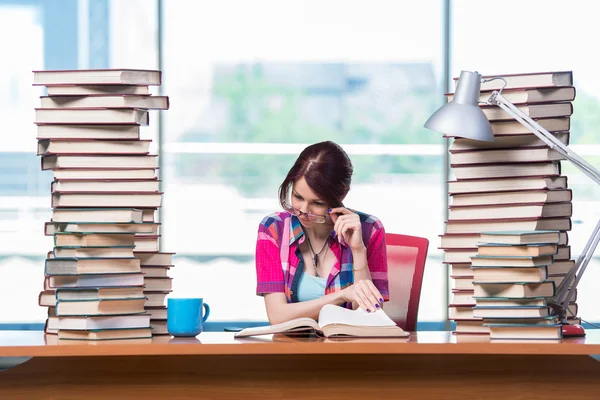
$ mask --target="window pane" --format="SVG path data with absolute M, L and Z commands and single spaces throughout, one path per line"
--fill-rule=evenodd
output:
M 600 84 L 595 63 L 590 62 L 590 52 L 583 47 L 595 35 L 596 17 L 600 9 L 600 3 L 590 0 L 571 2 L 567 8 L 564 2 L 555 0 L 518 1 L 514 0 L 503 1 L 501 8 L 497 2 L 469 0 L 453 3 L 452 75 L 456 77 L 463 70 L 476 70 L 485 75 L 516 73 L 572 70 L 577 93 L 573 103 L 574 113 L 571 118 L 570 147 L 597 168 L 600 167 L 600 152 L 596 143 L 600 133 L 598 114 L 600 107 L 600 98 L 597 94 Z M 581 173 L 568 161 L 562 161 L 562 173 L 568 177 L 568 186 L 573 190 L 573 225 L 568 237 L 573 259 L 578 257 L 600 217 L 600 188 L 590 179 Z M 600 278 L 599 254 L 597 251 L 578 287 L 578 316 L 591 321 L 600 319 L 600 310 L 595 307 L 597 287 L 596 283 Z M 489 35 L 484 33 L 500 28 L 501 35 Z M 508 21 L 499 24 L 492 21 Z M 558 29 L 546 29 L 549 27 L 561 27 Z
M 257 226 L 265 214 L 278 210 L 277 188 L 300 151 L 309 143 L 330 139 L 347 147 L 355 167 L 355 177 L 346 204 L 380 217 L 388 231 L 426 237 L 434 244 L 442 227 L 442 138 L 421 128 L 425 120 L 439 106 L 441 94 L 439 79 L 441 64 L 441 2 L 431 0 L 419 2 L 375 1 L 368 4 L 356 1 L 277 1 L 165 2 L 165 93 L 170 96 L 172 107 L 165 114 L 165 183 L 163 247 L 177 251 L 173 296 L 200 295 L 211 305 L 211 320 L 265 320 L 263 300 L 255 295 L 254 250 Z M 431 246 L 419 318 L 425 321 L 445 318 L 444 278 L 436 245 Z
M 41 171 L 40 160 L 36 153 L 36 128 L 34 124 L 34 108 L 39 106 L 39 96 L 46 94 L 43 88 L 32 86 L 33 79 L 32 70 L 45 69 L 108 68 L 155 68 L 157 63 L 156 38 L 156 2 L 144 0 L 71 0 L 49 1 L 14 0 L 0 4 L 0 52 L 4 54 L 18 54 L 18 57 L 8 57 L 9 62 L 0 63 L 0 118 L 5 126 L 0 132 L 3 145 L 0 154 L 0 290 L 0 302 L 5 305 L 18 303 L 19 307 L 2 307 L 0 322 L 45 322 L 46 309 L 37 305 L 38 295 L 43 286 L 44 262 L 47 251 L 52 249 L 52 238 L 43 235 L 44 222 L 51 218 L 50 191 L 51 171 Z M 156 140 L 157 125 L 143 128 L 143 137 Z

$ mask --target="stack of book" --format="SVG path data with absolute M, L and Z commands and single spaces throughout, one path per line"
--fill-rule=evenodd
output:
M 153 335 L 163 335 L 168 334 L 167 325 L 167 309 L 165 299 L 168 294 L 172 291 L 172 278 L 168 276 L 170 268 L 173 267 L 173 259 L 174 253 L 162 252 L 134 252 L 135 256 L 140 258 L 140 262 L 141 270 L 144 276 L 144 294 L 146 298 L 145 311 L 149 315 Z
M 489 333 L 489 328 L 472 312 L 475 305 L 473 278 L 475 273 L 471 268 L 471 257 L 478 255 L 479 235 L 484 232 L 552 230 L 564 233 L 564 239 L 553 258 L 555 265 L 549 278 L 559 283 L 573 263 L 567 233 L 571 229 L 572 195 L 567 178 L 561 171 L 561 156 L 520 123 L 498 106 L 480 105 L 482 110 L 490 122 L 495 141 L 485 142 L 450 136 L 450 166 L 455 179 L 448 183 L 450 198 L 449 215 L 440 248 L 444 250 L 444 262 L 450 265 L 454 296 L 450 301 L 450 319 L 456 321 L 456 333 Z M 501 75 L 506 81 L 502 95 L 565 144 L 569 145 L 570 131 L 570 118 L 573 112 L 572 102 L 576 94 L 571 71 Z M 492 80 L 481 84 L 480 101 L 485 102 L 494 90 L 500 90 L 505 83 L 501 80 Z M 447 99 L 452 101 L 453 93 L 448 93 Z M 455 86 L 459 78 L 454 78 Z
M 44 285 L 38 303 L 48 309 L 45 333 L 58 335 L 59 339 L 85 340 L 146 339 L 155 334 L 166 333 L 164 298 L 172 288 L 168 272 L 172 264 L 172 253 L 159 252 L 159 223 L 155 218 L 162 201 L 156 170 L 158 166 L 157 156 L 150 153 L 151 140 L 140 139 L 140 127 L 149 125 L 149 111 L 169 109 L 169 97 L 152 95 L 149 87 L 161 85 L 162 71 L 144 70 L 111 69 L 107 70 L 62 70 L 34 71 L 34 86 L 44 86 L 47 91 L 35 113 L 38 144 L 37 153 L 41 158 L 41 169 L 54 172 L 50 190 L 52 217 L 44 226 L 45 235 L 53 236 L 53 248 L 46 256 Z
M 554 258 L 559 252 L 559 247 L 566 242 L 566 233 L 558 231 L 518 231 L 512 232 L 485 232 L 481 234 L 477 255 L 471 257 L 475 304 L 473 308 L 473 317 L 482 319 L 484 327 L 489 329 L 491 339 L 560 339 L 562 335 L 561 325 L 549 306 L 547 299 L 555 294 L 556 289 L 562 280 L 561 272 L 564 262 L 560 261 L 554 262 Z

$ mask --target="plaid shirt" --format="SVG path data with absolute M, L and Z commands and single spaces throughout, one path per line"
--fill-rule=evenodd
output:
M 305 239 L 304 232 L 298 218 L 288 212 L 276 212 L 264 218 L 259 225 L 256 250 L 257 295 L 263 295 L 267 293 L 285 293 L 288 303 L 297 301 L 297 289 L 299 280 L 304 270 L 304 262 L 299 246 Z M 367 249 L 367 261 L 373 283 L 381 293 L 385 301 L 389 300 L 386 245 L 384 228 L 381 222 L 376 217 L 363 213 L 357 212 L 361 220 L 363 241 Z M 328 277 L 324 294 L 329 294 L 343 289 L 354 283 L 352 251 L 344 242 L 340 243 L 337 239 L 336 233 L 332 230 L 328 240 L 336 261 Z M 346 307 L 351 309 L 351 304 L 347 303 Z

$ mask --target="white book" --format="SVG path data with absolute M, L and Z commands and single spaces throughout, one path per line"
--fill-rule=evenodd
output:
M 48 317 L 48 329 L 53 330 L 85 330 L 108 329 L 141 328 L 146 328 L 150 326 L 150 315 L 146 314 L 137 314 L 133 315 L 109 316 L 81 316 L 59 317 Z
M 118 274 L 86 275 L 58 276 L 51 276 L 47 277 L 47 288 L 78 288 L 111 287 L 134 286 L 139 286 L 144 284 L 144 278 L 142 272 L 134 274 Z
M 85 208 L 71 208 L 67 209 L 53 209 L 52 222 L 70 222 L 74 223 L 79 222 L 85 222 L 89 223 L 96 222 L 103 222 L 108 223 L 112 222 L 117 223 L 141 223 L 143 220 L 143 210 L 131 208 L 97 208 L 93 209 Z M 59 184 L 65 181 L 58 181 Z
M 58 301 L 76 300 L 88 300 L 111 299 L 140 298 L 144 298 L 143 287 L 141 286 L 131 286 L 127 287 L 95 288 L 86 289 L 72 288 L 63 288 L 55 290 L 55 296 Z
M 409 333 L 397 326 L 395 322 L 391 320 L 383 310 L 368 313 L 361 309 L 351 310 L 335 305 L 324 305 L 319 314 L 318 322 L 310 318 L 299 318 L 279 324 L 260 327 L 253 327 L 244 329 L 236 333 L 234 337 L 242 337 L 281 333 L 304 332 L 312 332 L 325 337 L 347 336 L 362 337 L 408 337 Z
M 149 125 L 149 115 L 147 110 L 133 109 L 115 109 L 93 108 L 75 108 L 71 109 L 65 108 L 35 108 L 35 124 L 114 124 L 118 125 L 122 124 Z
M 58 155 L 46 155 L 42 156 L 42 170 L 75 168 L 82 169 L 150 169 L 158 167 L 158 160 L 156 155 L 66 155 L 60 154 Z M 106 171 L 101 172 L 106 173 Z
M 89 167 L 85 168 L 69 169 L 53 169 L 53 175 L 55 180 L 80 179 L 80 180 L 84 179 L 91 180 L 96 179 L 100 180 L 113 179 L 122 180 L 135 179 L 157 179 L 156 172 L 154 167 L 148 168 L 130 168 L 108 169 L 96 169 Z
M 60 222 L 60 223 L 49 221 L 51 222 L 45 222 L 44 230 L 45 236 L 52 236 L 58 233 L 64 232 L 77 233 L 93 232 L 96 233 L 134 233 L 137 235 L 156 235 L 159 229 L 160 223 L 131 223 L 95 222 Z
M 146 252 L 155 252 L 159 251 L 159 242 L 158 242 L 160 235 L 154 236 L 135 236 L 135 253 Z
M 96 95 L 151 95 L 148 85 L 125 85 L 121 84 L 101 85 L 77 84 L 79 85 L 47 86 L 47 92 L 49 96 L 73 96 Z
M 113 343 L 117 343 L 121 342 L 129 344 L 138 343 L 151 343 L 152 337 L 152 329 L 150 327 L 146 328 L 109 329 L 89 330 L 58 330 L 58 340 L 69 340 L 98 341 L 107 340 Z
M 58 207 L 122 207 L 145 208 L 156 208 L 161 206 L 162 200 L 162 192 L 116 193 L 109 193 L 97 192 L 93 193 L 79 192 L 52 192 L 51 205 L 53 208 Z
M 148 265 L 173 265 L 173 257 L 176 253 L 168 252 L 141 253 L 136 252 L 135 256 L 141 259 L 141 266 Z
M 40 108 L 131 108 L 146 109 L 167 110 L 169 107 L 169 98 L 165 96 L 126 95 L 117 95 L 113 96 L 107 95 L 91 95 L 87 96 L 42 96 L 40 99 Z
M 76 154 L 80 155 L 85 154 L 139 154 L 144 155 L 149 153 L 151 140 L 111 140 L 79 139 L 75 140 L 63 139 L 51 139 L 46 140 L 39 140 L 38 143 L 37 155 L 60 154 Z
M 133 250 L 136 246 L 124 247 L 126 246 L 116 247 L 86 247 L 82 246 L 80 247 L 55 247 L 51 254 L 55 258 L 75 258 L 79 259 L 92 258 L 100 258 L 107 259 L 112 258 L 119 259 L 123 258 L 134 257 Z
M 37 140 L 50 139 L 109 139 L 136 140 L 140 139 L 140 125 L 86 125 L 68 124 L 64 125 L 56 124 L 50 125 L 37 125 Z
M 74 192 L 96 192 L 100 193 L 107 192 L 158 192 L 160 185 L 160 180 L 58 180 L 51 183 L 51 192 L 59 192 L 63 193 Z M 88 222 L 95 222 L 93 221 L 85 220 Z
M 33 86 L 45 85 L 49 86 L 54 85 L 106 85 L 110 84 L 117 85 L 161 85 L 162 74 L 160 70 L 126 69 L 82 69 L 78 70 L 33 70 Z
M 57 316 L 80 316 L 103 315 L 120 315 L 144 313 L 144 309 L 145 297 L 138 299 L 118 299 L 74 301 L 57 301 L 56 310 Z

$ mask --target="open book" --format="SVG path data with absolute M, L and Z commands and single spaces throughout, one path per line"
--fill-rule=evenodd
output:
M 408 337 L 409 333 L 399 327 L 381 310 L 372 313 L 368 313 L 361 309 L 351 310 L 335 305 L 324 305 L 319 314 L 319 322 L 309 318 L 299 318 L 278 324 L 260 327 L 247 328 L 236 333 L 234 337 L 242 337 L 280 333 L 308 332 L 327 337 L 345 336 L 360 337 Z

